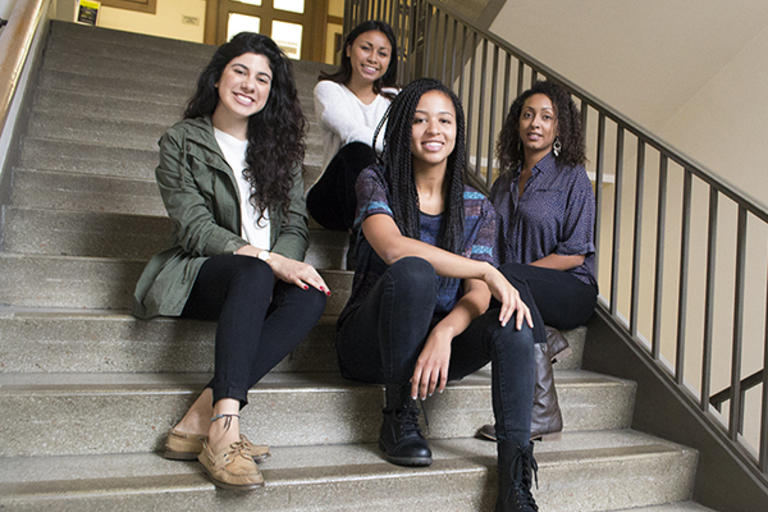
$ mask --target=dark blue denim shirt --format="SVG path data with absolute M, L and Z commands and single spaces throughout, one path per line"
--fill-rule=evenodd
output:
M 583 264 L 567 271 L 583 282 L 597 286 L 594 271 L 594 237 L 595 203 L 592 185 L 583 167 L 557 164 L 554 156 L 551 152 L 535 165 L 520 197 L 518 193 L 520 170 L 500 176 L 493 185 L 490 198 L 500 218 L 498 250 L 501 263 L 530 263 L 553 253 L 563 255 L 586 255 Z

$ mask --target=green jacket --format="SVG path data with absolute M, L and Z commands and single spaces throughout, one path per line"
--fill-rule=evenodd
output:
M 241 236 L 241 218 L 238 189 L 233 171 L 226 162 L 215 139 L 210 118 L 185 119 L 171 127 L 159 140 L 160 154 L 155 174 L 162 198 L 174 226 L 174 240 L 173 247 L 153 256 L 148 263 L 138 281 L 134 294 L 134 315 L 140 318 L 150 318 L 158 315 L 177 316 L 181 314 L 203 262 L 212 255 L 230 254 L 247 243 Z M 308 243 L 308 232 L 301 166 L 295 170 L 287 218 L 279 211 L 270 211 L 271 251 L 296 260 L 303 260 Z

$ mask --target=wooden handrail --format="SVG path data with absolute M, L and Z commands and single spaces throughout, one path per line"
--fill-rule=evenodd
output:
M 3 59 L 0 63 L 0 130 L 4 127 L 13 96 L 15 92 L 40 19 L 47 10 L 51 0 L 17 0 L 9 17 L 8 23 L 0 33 L 0 55 Z

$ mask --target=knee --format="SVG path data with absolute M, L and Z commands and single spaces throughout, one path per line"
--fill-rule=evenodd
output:
M 437 275 L 432 265 L 425 259 L 418 257 L 406 257 L 398 260 L 389 267 L 388 272 L 391 278 L 396 284 L 396 288 L 401 295 L 420 300 L 434 300 L 437 293 Z
M 308 289 L 303 291 L 305 296 L 303 298 L 303 308 L 306 314 L 311 317 L 319 318 L 324 311 L 326 304 L 327 298 L 326 294 L 310 286 Z
M 524 270 L 526 265 L 518 263 L 505 263 L 498 267 L 499 271 L 513 284 L 521 279 L 524 274 Z
M 533 358 L 533 349 L 535 341 L 533 330 L 526 324 L 524 323 L 521 329 L 517 331 L 513 317 L 505 327 L 498 326 L 493 334 L 492 339 L 494 346 L 494 352 L 500 357 L 510 358 L 522 365 L 532 364 Z
M 234 256 L 234 266 L 231 278 L 231 283 L 246 286 L 258 286 L 271 291 L 273 284 L 274 286 L 275 277 L 271 269 L 268 264 L 258 259 L 247 256 Z

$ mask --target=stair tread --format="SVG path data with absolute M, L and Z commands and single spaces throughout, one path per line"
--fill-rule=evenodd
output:
M 483 471 L 494 462 L 496 451 L 494 443 L 471 438 L 429 440 L 435 463 L 429 468 L 403 468 L 383 461 L 375 444 L 368 443 L 337 445 L 322 445 L 279 447 L 271 447 L 272 456 L 259 466 L 264 470 L 266 486 L 293 483 L 304 483 L 307 479 L 362 478 L 451 471 Z M 38 457 L 0 457 L 0 484 L 10 491 L 10 484 L 20 484 L 17 492 L 42 492 L 57 490 L 61 482 L 81 487 L 81 491 L 97 492 L 96 481 L 101 480 L 102 489 L 110 487 L 123 488 L 122 479 L 143 478 L 138 485 L 154 487 L 163 477 L 194 476 L 186 485 L 212 485 L 202 476 L 197 462 L 169 461 L 154 453 Z M 536 443 L 535 454 L 540 470 L 541 483 L 545 485 L 547 470 L 553 466 L 603 463 L 619 459 L 649 457 L 663 453 L 671 455 L 693 451 L 689 448 L 636 431 L 620 430 L 563 433 L 560 440 Z M 78 486 L 77 480 L 85 480 Z M 44 474 L 44 481 L 38 480 Z M 163 482 L 163 487 L 171 482 Z
M 75 389 L 79 392 L 100 393 L 123 393 L 187 391 L 192 387 L 196 388 L 210 380 L 210 373 L 71 373 L 0 373 L 0 394 L 68 393 Z M 277 390 L 325 391 L 377 386 L 359 383 L 345 379 L 336 373 L 309 373 L 269 373 L 251 389 L 252 393 Z M 584 388 L 597 387 L 618 387 L 635 386 L 632 381 L 580 369 L 559 370 L 555 369 L 555 379 L 558 387 Z M 460 380 L 449 382 L 447 392 L 454 389 L 488 388 L 491 376 L 490 367 L 486 367 Z

